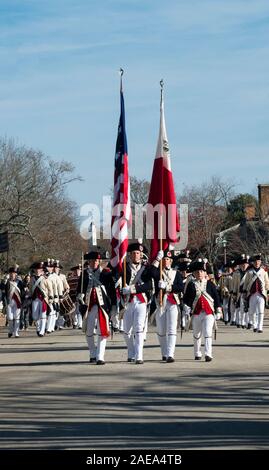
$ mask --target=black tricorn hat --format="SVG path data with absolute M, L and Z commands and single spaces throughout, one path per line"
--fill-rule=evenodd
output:
M 84 254 L 84 260 L 101 260 L 102 258 L 101 253 L 98 251 L 91 251 L 89 252 Z
M 54 260 L 53 265 L 54 269 L 55 267 L 58 268 L 63 269 L 63 266 L 61 265 L 59 260 Z
M 190 263 L 186 261 L 183 262 L 181 262 L 177 264 L 177 267 L 179 271 L 187 271 L 188 267 L 189 269 Z
M 147 253 L 147 249 L 146 248 L 143 244 L 139 242 L 134 242 L 136 243 L 132 243 L 128 245 L 128 247 L 127 251 L 129 252 L 136 251 L 140 251 L 142 254 L 142 252 Z
M 236 264 L 240 264 L 238 265 L 242 264 L 249 263 L 249 256 L 245 254 L 240 254 L 237 259 L 236 262 Z
M 252 261 L 255 261 L 262 260 L 262 255 L 263 254 L 259 253 L 252 256 Z
M 202 260 L 204 259 L 198 258 L 197 260 L 191 263 L 190 264 L 188 268 L 189 272 L 193 272 L 195 271 L 202 270 L 206 272 L 207 272 L 207 268 L 206 263 Z
M 53 267 L 54 265 L 54 259 L 47 258 L 47 259 L 44 263 L 44 267 Z
M 179 263 L 186 262 L 190 263 L 191 261 L 190 255 L 190 251 L 188 250 L 187 250 L 184 252 L 179 253 L 176 257 L 176 259 Z
M 30 267 L 30 269 L 34 270 L 37 269 L 43 269 L 44 267 L 44 262 L 40 261 L 36 261 L 38 262 L 34 262 Z
M 81 264 L 79 264 L 70 268 L 70 271 L 73 271 L 78 270 L 82 268 Z
M 18 273 L 18 268 L 15 266 L 13 266 L 9 268 L 8 272 L 11 273 Z
M 162 257 L 172 259 L 174 258 L 174 252 L 171 250 L 167 249 L 165 250 L 164 251 L 164 256 Z

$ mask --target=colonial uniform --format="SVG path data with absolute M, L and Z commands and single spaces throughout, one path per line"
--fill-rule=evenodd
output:
M 160 276 L 159 261 L 155 260 L 151 269 L 152 276 L 154 280 L 156 301 L 157 305 L 156 317 L 157 333 L 162 355 L 162 360 L 169 362 L 174 362 L 174 357 L 177 335 L 177 328 L 178 314 L 180 302 L 180 295 L 183 291 L 184 287 L 181 275 L 178 270 L 171 268 L 171 266 L 167 267 L 162 270 L 161 279 Z M 164 254 L 164 258 L 173 259 L 172 251 L 165 250 Z M 162 292 L 162 305 L 160 305 L 160 292 Z
M 190 261 L 184 261 L 180 262 L 178 265 L 178 269 L 182 277 L 183 287 L 183 292 L 181 295 L 181 301 L 180 305 L 181 315 L 181 330 L 186 331 L 188 330 L 190 323 L 190 316 L 187 308 L 184 308 L 183 296 L 186 291 L 188 285 L 190 281 L 194 280 L 193 274 L 189 273 L 189 269 Z
M 45 275 L 52 290 L 52 294 L 53 298 L 52 302 L 50 302 L 50 307 L 47 316 L 46 331 L 48 334 L 52 333 L 55 329 L 56 320 L 59 313 L 59 285 L 58 280 L 56 275 L 53 271 L 54 267 L 54 259 L 47 259 L 44 263 L 45 271 Z
M 136 264 L 130 261 L 126 263 L 126 283 L 127 285 L 122 288 L 123 297 L 123 301 L 125 304 L 125 309 L 123 319 L 124 336 L 128 352 L 128 362 L 136 362 L 136 364 L 143 364 L 143 348 L 147 310 L 147 306 L 152 288 L 152 280 L 149 266 L 144 263 L 142 259 Z M 144 248 L 142 244 L 138 243 L 129 244 L 128 252 L 137 251 L 143 252 Z
M 55 260 L 54 263 L 54 276 L 55 274 L 57 280 L 58 300 L 59 305 L 56 323 L 57 328 L 59 328 L 59 330 L 63 330 L 65 323 L 65 319 L 61 311 L 60 305 L 62 301 L 65 294 L 69 292 L 70 288 L 65 275 L 59 271 L 63 268 L 59 261 L 60 260 Z
M 77 300 L 77 292 L 79 279 L 81 272 L 82 267 L 81 264 L 75 266 L 70 268 L 70 269 L 72 273 L 68 278 L 68 283 L 70 288 L 69 292 L 71 300 L 72 300 L 76 307 L 73 316 L 73 328 L 76 328 L 81 329 L 82 327 L 82 317 L 81 313 L 79 309 L 79 303 Z
M 105 353 L 106 341 L 110 334 L 109 327 L 109 315 L 111 307 L 110 300 L 107 293 L 107 289 L 110 288 L 113 283 L 112 277 L 110 271 L 104 271 L 99 265 L 98 268 L 94 270 L 89 267 L 84 270 L 83 275 L 83 284 L 81 287 L 82 281 L 82 274 L 79 280 L 77 295 L 79 301 L 85 305 L 86 311 L 83 321 L 83 329 L 85 333 L 90 355 L 90 362 L 95 362 L 99 365 L 106 364 L 104 359 Z M 93 252 L 85 254 L 84 260 L 100 260 L 102 255 L 98 252 Z M 95 344 L 94 337 L 94 333 L 95 329 L 97 334 L 97 345 Z
M 239 329 L 239 327 L 245 328 L 248 321 L 248 307 L 245 301 L 245 297 L 243 295 L 243 287 L 247 270 L 247 269 L 244 270 L 245 265 L 248 265 L 249 260 L 249 256 L 245 255 L 246 254 L 241 254 L 238 258 L 236 262 L 240 267 L 233 273 L 232 283 L 233 299 L 234 297 L 236 320 L 236 325 Z
M 222 302 L 223 310 L 223 319 L 226 325 L 231 321 L 231 304 L 233 284 L 233 277 L 231 272 L 225 272 L 220 276 L 218 286 L 219 284 L 219 289 L 220 297 Z M 229 269 L 233 267 L 233 263 L 229 262 L 224 265 L 224 269 Z
M 201 349 L 201 341 L 203 335 L 205 342 L 204 346 L 205 358 L 206 361 L 212 361 L 212 334 L 215 321 L 214 312 L 219 312 L 220 308 L 220 302 L 217 290 L 214 284 L 210 281 L 206 279 L 202 279 L 201 281 L 195 279 L 188 284 L 183 300 L 187 307 L 192 314 L 194 346 L 194 351 L 195 359 L 199 360 L 202 356 Z M 192 262 L 189 269 L 193 271 L 201 270 L 206 271 L 206 267 L 203 261 Z
M 47 319 L 47 315 L 49 315 L 53 302 L 53 287 L 51 282 L 44 274 L 39 274 L 35 273 L 31 278 L 30 284 L 32 300 L 32 317 L 36 324 L 36 330 L 38 336 L 43 337 L 45 333 L 46 323 Z M 44 269 L 44 262 L 35 262 L 30 268 L 35 271 L 39 270 Z
M 253 323 L 253 330 L 254 332 L 258 331 L 260 334 L 263 330 L 263 325 L 265 305 L 269 289 L 269 281 L 268 274 L 263 267 L 255 268 L 253 265 L 247 272 L 245 278 L 243 287 L 243 291 L 247 298 L 249 305 L 249 312 L 250 318 Z M 261 260 L 261 255 L 255 255 L 252 260 Z
M 9 328 L 8 337 L 12 337 L 14 335 L 16 338 L 19 337 L 20 318 L 22 301 L 23 289 L 22 281 L 19 279 L 12 280 L 9 278 L 7 282 L 5 287 L 7 306 L 6 310 L 7 312 L 7 316 L 8 324 Z M 17 268 L 13 267 L 9 269 L 9 273 L 17 273 Z

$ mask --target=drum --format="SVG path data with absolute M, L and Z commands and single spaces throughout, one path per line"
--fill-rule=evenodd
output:
M 63 297 L 64 298 L 60 300 L 60 314 L 63 316 L 71 316 L 75 311 L 76 307 L 69 294 L 70 293 L 65 293 Z

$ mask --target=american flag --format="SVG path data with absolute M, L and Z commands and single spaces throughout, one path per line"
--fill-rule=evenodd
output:
M 121 73 L 120 97 L 121 107 L 121 111 L 118 128 L 118 133 L 116 145 L 114 179 L 114 195 L 111 225 L 111 245 L 112 249 L 111 258 L 111 265 L 120 272 L 122 271 L 123 261 L 126 255 L 128 246 L 128 227 L 131 223 L 130 191 L 130 187 L 128 167 L 128 155 L 126 134 L 125 127 L 125 118 L 124 99 L 122 85 L 122 70 Z

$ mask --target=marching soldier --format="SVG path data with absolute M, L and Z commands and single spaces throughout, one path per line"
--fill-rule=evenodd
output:
M 188 269 L 192 270 L 195 280 L 189 282 L 183 298 L 186 308 L 192 313 L 193 327 L 194 349 L 195 360 L 200 360 L 202 356 L 201 347 L 202 335 L 205 341 L 204 348 L 206 362 L 210 362 L 213 358 L 212 351 L 212 334 L 216 319 L 215 321 L 214 311 L 220 316 L 221 311 L 220 302 L 217 290 L 215 286 L 211 281 L 206 279 L 206 266 L 202 259 L 192 263 Z
M 92 251 L 84 256 L 84 260 L 88 260 L 88 266 L 81 275 L 78 285 L 78 300 L 84 305 L 86 312 L 83 320 L 85 327 L 85 333 L 90 355 L 90 363 L 95 363 L 98 365 L 105 365 L 105 353 L 106 341 L 110 334 L 109 327 L 109 315 L 111 308 L 111 303 L 107 293 L 114 285 L 110 271 L 104 271 L 100 266 L 101 254 L 97 251 Z M 95 328 L 97 333 L 97 346 L 94 340 L 94 332 Z
M 186 291 L 188 284 L 191 280 L 194 280 L 194 276 L 190 273 L 189 272 L 189 267 L 190 263 L 185 261 L 186 262 L 180 262 L 178 265 L 178 269 L 182 277 L 183 287 L 183 292 L 181 300 L 180 308 L 181 312 L 181 330 L 183 331 L 187 331 L 190 323 L 190 316 L 188 312 L 188 309 L 184 308 L 183 296 Z
M 150 296 L 150 292 L 152 288 L 152 281 L 149 266 L 143 262 L 141 255 L 145 248 L 140 242 L 129 244 L 128 251 L 130 254 L 130 259 L 126 264 L 126 286 L 123 286 L 123 278 L 121 292 L 126 307 L 124 312 L 123 321 L 124 336 L 128 352 L 128 362 L 134 362 L 137 364 L 143 364 L 143 349 L 147 310 L 147 306 Z
M 23 289 L 22 281 L 18 278 L 18 274 L 17 267 L 11 267 L 9 270 L 9 278 L 6 284 L 5 289 L 6 293 L 7 309 L 7 317 L 9 329 L 8 336 L 9 338 L 14 335 L 17 339 L 19 336 L 20 318 L 22 301 Z
M 59 261 L 60 260 L 55 260 L 53 264 L 54 270 L 54 276 L 55 274 L 57 280 L 58 298 L 58 311 L 57 316 L 56 325 L 59 330 L 63 330 L 65 323 L 65 319 L 63 315 L 61 314 L 61 310 L 60 305 L 63 298 L 66 293 L 69 293 L 70 288 L 65 275 L 59 271 L 63 268 Z
M 68 278 L 68 282 L 70 289 L 69 293 L 71 299 L 76 306 L 76 308 L 73 315 L 73 328 L 76 329 L 74 328 L 82 329 L 82 316 L 79 309 L 79 303 L 77 300 L 77 292 L 79 279 L 81 274 L 82 268 L 81 264 L 79 264 L 75 266 L 70 268 L 70 270 L 72 273 Z
M 30 268 L 35 272 L 31 278 L 31 282 L 32 312 L 32 317 L 36 324 L 36 331 L 38 336 L 42 337 L 45 335 L 45 331 L 47 319 L 47 315 L 49 315 L 53 303 L 54 297 L 53 287 L 51 281 L 45 276 L 44 271 L 44 262 L 34 262 Z
M 240 267 L 233 272 L 232 286 L 233 296 L 235 305 L 236 317 L 236 324 L 237 328 L 246 328 L 246 323 L 247 313 L 248 309 L 245 300 L 246 300 L 243 295 L 243 287 L 248 266 L 249 266 L 249 255 L 241 254 L 237 259 L 236 263 Z
M 220 297 L 222 301 L 223 311 L 223 318 L 225 325 L 228 325 L 231 319 L 231 297 L 233 285 L 232 283 L 233 281 L 233 263 L 231 262 L 227 262 L 224 266 L 225 272 L 220 276 L 219 283 L 219 287 Z
M 50 306 L 47 317 L 46 330 L 47 334 L 53 333 L 55 329 L 56 319 L 59 313 L 59 285 L 58 280 L 54 272 L 54 259 L 48 258 L 44 263 L 44 272 L 49 284 L 52 289 L 53 293 L 53 300 L 50 304 Z
M 249 312 L 250 318 L 253 322 L 253 332 L 263 333 L 263 325 L 265 305 L 269 289 L 269 281 L 268 274 L 261 265 L 262 263 L 262 258 L 261 254 L 257 254 L 252 257 L 253 261 L 253 266 L 249 268 L 245 276 L 243 288 L 244 295 L 246 295 L 249 305 Z
M 171 267 L 173 256 L 171 250 L 166 250 L 163 252 L 159 252 L 156 259 L 153 263 L 151 270 L 155 286 L 155 292 L 157 307 L 156 315 L 157 333 L 162 355 L 162 360 L 170 363 L 175 361 L 174 357 L 177 335 L 178 310 L 180 302 L 180 294 L 183 293 L 184 285 L 179 271 Z M 162 258 L 163 255 L 163 269 L 160 280 L 160 273 L 159 264 Z M 160 294 L 162 291 L 162 305 L 160 305 Z

